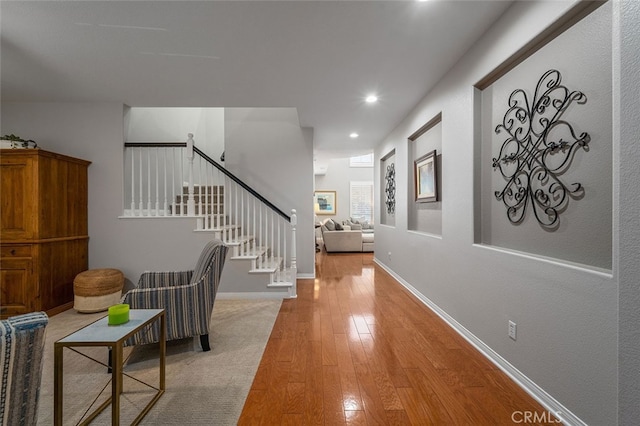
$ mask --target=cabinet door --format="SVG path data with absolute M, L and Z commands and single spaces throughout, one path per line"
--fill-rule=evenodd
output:
M 32 267 L 32 263 L 31 259 L 19 259 L 3 258 L 1 262 L 0 271 L 0 318 L 5 318 L 16 315 L 35 311 L 36 305 L 37 290 L 31 285 Z
M 33 176 L 33 159 L 27 156 L 8 156 L 2 159 L 0 166 L 0 232 L 3 241 L 10 241 L 31 239 L 35 236 L 36 204 L 37 195 L 36 190 L 36 182 Z

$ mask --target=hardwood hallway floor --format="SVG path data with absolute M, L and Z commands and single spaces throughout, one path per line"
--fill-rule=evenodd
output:
M 372 254 L 328 254 L 323 251 L 316 255 L 316 280 L 299 280 L 298 299 L 284 300 L 239 421 L 239 425 L 338 425 L 347 424 L 370 425 L 488 425 L 533 424 L 531 420 L 555 422 L 542 407 L 424 305 L 374 263 Z

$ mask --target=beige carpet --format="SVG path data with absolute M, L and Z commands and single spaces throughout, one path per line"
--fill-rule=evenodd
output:
M 166 391 L 143 420 L 141 424 L 156 425 L 236 425 L 281 304 L 280 300 L 221 300 L 216 301 L 212 317 L 211 352 L 201 352 L 198 338 L 167 342 Z M 104 367 L 65 348 L 64 353 L 64 424 L 76 425 L 85 411 L 106 385 L 96 405 L 107 399 L 111 391 L 110 376 Z M 70 310 L 50 318 L 47 329 L 46 346 L 37 425 L 53 425 L 53 342 L 106 314 L 80 314 Z M 124 372 L 158 387 L 157 344 L 124 349 L 124 357 L 130 356 Z M 124 393 L 121 397 L 121 424 L 130 424 L 155 392 L 125 376 Z M 82 348 L 83 352 L 103 362 L 107 359 L 107 348 Z M 92 424 L 111 425 L 111 412 L 109 406 Z

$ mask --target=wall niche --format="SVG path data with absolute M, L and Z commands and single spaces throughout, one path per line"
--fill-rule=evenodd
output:
M 475 158 L 475 243 L 497 247 L 606 270 L 612 268 L 612 141 L 613 135 L 612 112 L 612 2 L 608 2 L 569 23 L 555 34 L 547 35 L 548 43 L 518 54 L 524 58 L 515 64 L 502 65 L 475 86 L 476 153 Z
M 396 163 L 396 156 L 395 149 L 394 149 L 380 159 L 380 170 L 379 195 L 381 202 L 379 203 L 380 207 L 380 223 L 385 225 L 392 226 L 396 226 L 396 186 L 397 188 L 396 172 L 397 168 Z
M 442 117 L 440 112 L 408 138 L 408 146 L 409 160 L 407 166 L 409 171 L 408 176 L 408 204 L 407 208 L 408 214 L 408 230 L 436 236 L 442 236 L 442 201 L 444 197 L 442 191 Z M 437 200 L 430 202 L 422 202 L 417 196 L 416 162 L 434 150 L 436 151 L 435 162 Z

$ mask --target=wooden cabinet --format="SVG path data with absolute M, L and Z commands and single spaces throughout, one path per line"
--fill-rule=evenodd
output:
M 73 303 L 73 280 L 78 273 L 88 269 L 88 229 L 87 206 L 88 197 L 87 170 L 90 162 L 38 149 L 0 150 L 0 318 L 41 310 L 53 315 L 71 307 Z

